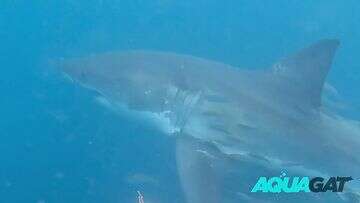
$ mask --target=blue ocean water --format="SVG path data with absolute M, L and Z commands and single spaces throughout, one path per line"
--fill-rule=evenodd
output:
M 161 194 L 161 202 L 184 202 L 177 175 L 173 151 L 174 141 L 143 121 L 131 119 L 111 112 L 99 105 L 94 99 L 94 93 L 65 81 L 55 70 L 48 66 L 48 59 L 85 55 L 115 50 L 142 49 L 159 50 L 190 54 L 224 62 L 241 67 L 258 68 L 268 67 L 279 58 L 304 46 L 323 38 L 337 38 L 341 40 L 341 47 L 337 54 L 327 81 L 336 88 L 346 108 L 341 108 L 339 113 L 359 120 L 360 94 L 359 90 L 360 66 L 358 59 L 360 51 L 360 4 L 354 0 L 343 1 L 339 0 L 328 1 L 294 0 L 265 1 L 257 0 L 227 0 L 223 1 L 209 0 L 150 0 L 77 0 L 49 1 L 1 0 L 0 5 L 0 66 L 1 70 L 0 85 L 1 94 L 0 103 L 0 202 L 9 203 L 33 202 L 38 203 L 82 202 L 91 203 L 107 202 L 111 203 L 136 202 L 137 189 L 146 194 Z M 155 203 L 157 197 L 147 197 Z

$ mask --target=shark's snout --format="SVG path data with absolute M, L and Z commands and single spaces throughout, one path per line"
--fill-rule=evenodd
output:
M 62 75 L 65 80 L 72 82 L 77 82 L 84 83 L 87 81 L 87 77 L 88 75 L 87 70 L 78 64 L 75 63 L 71 60 L 67 60 L 65 61 L 61 61 L 60 60 L 59 65 L 57 65 L 59 73 L 60 71 Z
M 65 72 L 61 72 L 62 78 L 67 81 L 72 83 L 75 82 L 73 78 L 66 73 Z

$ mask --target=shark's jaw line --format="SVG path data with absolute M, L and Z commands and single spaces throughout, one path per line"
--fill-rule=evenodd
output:
M 114 112 L 116 112 L 125 115 L 134 119 L 137 120 L 139 119 L 143 121 L 146 121 L 155 126 L 163 133 L 167 135 L 177 135 L 182 130 L 179 128 L 172 124 L 168 115 L 172 112 L 168 111 L 158 112 L 142 111 L 136 110 L 129 108 L 129 107 L 126 103 L 122 102 L 118 102 L 114 103 L 104 95 L 100 93 L 102 92 L 96 91 L 102 96 L 97 96 L 95 99 L 97 103 L 106 108 Z

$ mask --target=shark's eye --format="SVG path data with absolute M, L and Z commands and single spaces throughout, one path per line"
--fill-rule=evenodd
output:
M 82 80 L 83 79 L 86 79 L 86 73 L 85 72 L 81 72 L 80 76 Z

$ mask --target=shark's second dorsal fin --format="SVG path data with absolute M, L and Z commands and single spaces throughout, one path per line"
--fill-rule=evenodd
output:
M 339 41 L 334 39 L 325 39 L 327 40 L 322 40 L 308 47 L 301 50 L 297 53 L 286 58 L 275 64 L 272 69 L 274 75 L 279 78 L 284 82 L 283 85 L 289 84 L 289 87 L 295 88 L 300 94 L 299 96 L 303 97 L 307 100 L 309 105 L 315 108 L 321 106 L 321 95 L 324 83 L 325 80 L 331 66 L 333 58 L 337 48 L 339 45 Z

